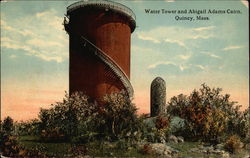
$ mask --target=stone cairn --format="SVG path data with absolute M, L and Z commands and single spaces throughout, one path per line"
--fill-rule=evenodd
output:
M 166 84 L 164 80 L 160 77 L 158 77 L 154 79 L 151 84 L 151 88 L 150 95 L 151 95 L 150 100 L 150 106 L 151 110 L 150 115 L 152 117 L 159 116 L 157 115 L 163 114 L 165 113 L 166 99 Z

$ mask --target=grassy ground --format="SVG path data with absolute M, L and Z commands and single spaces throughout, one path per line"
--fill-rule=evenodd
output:
M 124 149 L 120 149 L 112 147 L 112 144 L 108 145 L 104 144 L 100 144 L 99 142 L 92 142 L 94 143 L 84 144 L 80 144 L 77 146 L 83 146 L 86 150 L 86 154 L 89 155 L 96 157 L 133 157 L 139 158 L 141 157 L 146 158 L 150 158 L 153 156 L 144 155 L 140 153 L 137 149 L 133 148 Z M 32 136 L 23 136 L 19 138 L 19 142 L 24 146 L 29 149 L 36 148 L 50 156 L 62 157 L 69 154 L 71 147 L 75 144 L 65 143 L 44 143 L 40 142 L 38 137 Z M 179 158 L 182 157 L 203 158 L 220 158 L 221 156 L 213 154 L 208 155 L 199 153 L 196 153 L 190 152 L 190 149 L 197 147 L 200 144 L 197 142 L 183 142 L 185 143 L 173 144 L 170 143 L 166 145 L 168 145 L 177 150 L 181 151 L 175 156 Z M 230 154 L 230 158 L 243 158 L 246 154 L 247 156 L 247 150 L 243 150 L 237 154 L 231 155 Z M 126 152 L 123 151 L 125 150 Z
M 46 143 L 40 142 L 38 137 L 32 136 L 20 136 L 18 140 L 21 145 L 28 149 L 32 149 L 36 148 L 45 153 L 49 156 L 62 157 L 69 154 L 72 146 L 76 146 L 75 144 L 65 143 Z M 94 143 L 84 144 L 78 144 L 78 146 L 82 146 L 86 148 L 86 154 L 89 155 L 96 157 L 130 157 L 147 158 L 151 158 L 151 156 L 144 155 L 139 152 L 134 148 L 127 148 L 125 153 L 124 150 L 111 147 L 106 145 L 102 145 L 98 142 L 92 142 Z

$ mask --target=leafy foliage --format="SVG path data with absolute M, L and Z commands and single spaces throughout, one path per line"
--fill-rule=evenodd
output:
M 226 141 L 224 147 L 226 150 L 232 153 L 238 152 L 243 146 L 243 144 L 240 139 L 237 135 L 233 135 L 229 137 Z
M 184 130 L 182 134 L 185 138 L 200 139 L 206 141 L 217 141 L 219 136 L 220 136 L 226 131 L 233 131 L 233 126 L 236 124 L 230 124 L 234 119 L 239 117 L 239 106 L 235 106 L 236 102 L 231 102 L 229 99 L 230 95 L 226 94 L 227 95 L 221 95 L 222 88 L 214 88 L 212 89 L 205 84 L 202 84 L 202 88 L 197 91 L 195 90 L 188 96 L 181 94 L 176 97 L 171 98 L 168 108 L 168 112 L 173 116 L 177 116 L 183 119 L 185 124 Z
M 121 139 L 127 137 L 132 138 L 140 137 L 140 132 L 137 131 L 139 131 L 142 124 L 142 120 L 137 118 L 139 117 L 136 114 L 137 109 L 133 103 L 131 101 L 124 91 L 119 92 L 121 93 L 114 93 L 109 95 L 105 95 L 103 98 L 104 105 L 99 107 L 98 112 L 97 122 L 98 128 L 98 132 L 102 133 L 108 136 L 113 140 Z
M 49 140 L 54 140 L 71 139 L 76 136 L 78 135 L 80 130 L 86 130 L 90 117 L 95 114 L 94 113 L 95 107 L 96 105 L 92 103 L 89 103 L 88 98 L 87 96 L 77 92 L 70 96 L 66 93 L 64 100 L 63 98 L 63 102 L 57 102 L 56 104 L 52 104 L 52 108 L 48 109 L 41 109 L 39 116 L 41 122 L 40 127 L 41 131 L 41 136 L 48 139 Z
M 146 118 L 144 120 L 143 136 L 144 141 L 156 143 L 165 143 L 167 140 L 168 135 L 169 137 L 170 131 L 170 117 L 162 114 L 156 117 Z
M 7 134 L 11 134 L 12 133 L 14 129 L 14 125 L 13 120 L 10 116 L 7 116 L 4 120 L 1 126 L 2 126 L 2 131 Z
M 246 139 L 250 138 L 250 120 L 249 109 L 244 110 L 246 111 L 237 111 L 233 116 L 235 117 L 231 117 L 231 118 L 228 124 L 229 128 L 228 131 L 229 129 L 230 134 L 236 134 L 245 139 Z
M 140 128 L 143 124 L 142 123 L 142 119 L 139 118 L 136 113 L 137 109 L 123 90 L 119 93 L 115 93 L 108 95 L 104 96 L 101 104 L 94 103 L 90 102 L 88 97 L 79 92 L 75 93 L 70 96 L 66 95 L 63 102 L 58 102 L 49 109 L 41 109 L 39 116 L 41 123 L 40 122 L 41 136 L 46 139 L 55 141 L 58 140 L 70 140 L 74 142 L 80 142 L 84 143 L 92 141 L 96 139 L 101 140 L 99 139 L 114 141 L 114 140 L 127 139 L 130 141 L 137 139 L 140 139 L 141 135 Z
M 21 122 L 15 124 L 18 136 L 19 135 L 38 135 L 40 130 L 39 128 L 40 126 L 40 121 L 37 119 L 31 119 L 33 120 L 24 121 L 26 122 L 21 121 Z

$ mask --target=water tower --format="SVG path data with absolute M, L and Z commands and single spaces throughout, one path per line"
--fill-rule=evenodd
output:
M 74 3 L 67 7 L 67 14 L 64 23 L 65 29 L 69 35 L 69 90 L 70 94 L 76 91 L 81 91 L 94 99 L 100 99 L 103 95 L 121 91 L 123 88 L 129 97 L 133 97 L 133 89 L 130 82 L 130 52 L 131 34 L 134 30 L 136 25 L 135 16 L 131 9 L 119 3 L 105 0 L 87 0 Z

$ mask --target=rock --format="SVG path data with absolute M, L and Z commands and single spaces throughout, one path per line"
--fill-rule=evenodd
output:
M 200 150 L 197 148 L 193 148 L 189 150 L 191 151 L 189 152 L 196 152 Z
M 160 142 L 164 144 L 166 144 L 166 142 L 165 137 L 160 137 Z
M 154 153 L 159 156 L 163 156 L 165 158 L 169 158 L 167 157 L 171 158 L 174 154 L 176 154 L 178 151 L 164 144 L 160 143 L 154 143 L 149 145 L 151 146 L 151 147 Z
M 204 147 L 203 150 L 204 150 L 208 153 L 209 153 L 213 152 L 214 148 L 213 146 L 207 146 L 209 147 Z
M 199 153 L 210 154 L 214 154 L 219 155 L 224 158 L 229 158 L 230 154 L 229 156 L 229 153 L 221 149 L 217 149 L 222 146 L 220 145 L 214 147 L 212 146 L 206 146 L 200 145 L 196 148 L 189 149 L 191 150 L 189 151 Z
M 217 144 L 214 148 L 216 149 L 223 150 L 224 148 L 224 144 Z
M 243 157 L 245 158 L 250 158 L 250 155 L 246 155 L 246 156 Z
M 173 135 L 170 135 L 168 138 L 168 142 L 175 143 L 183 143 L 184 142 L 184 138 L 182 137 L 177 137 Z
M 221 156 L 224 158 L 230 158 L 230 154 L 227 152 L 223 153 Z
M 184 142 L 184 138 L 182 137 L 177 137 L 178 141 L 178 143 L 183 143 Z
M 168 137 L 168 141 L 172 143 L 178 143 L 179 142 L 177 137 L 173 135 L 171 135 Z
M 166 99 L 166 84 L 164 80 L 160 77 L 158 77 L 154 79 L 151 84 L 151 90 L 150 95 L 151 95 L 150 99 L 151 117 L 157 116 L 165 113 Z
M 150 128 L 154 128 L 155 127 L 156 117 L 149 117 L 151 118 L 147 118 L 142 121 Z
M 240 142 L 239 148 L 243 148 L 244 147 L 244 143 Z
M 216 149 L 214 150 L 210 153 L 216 154 L 220 154 L 221 155 L 225 153 L 225 151 L 223 150 Z

